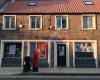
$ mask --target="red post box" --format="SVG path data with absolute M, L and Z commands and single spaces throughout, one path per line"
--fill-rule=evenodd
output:
M 33 70 L 34 72 L 38 72 L 38 58 L 40 50 L 39 49 L 35 49 L 34 51 L 32 64 Z

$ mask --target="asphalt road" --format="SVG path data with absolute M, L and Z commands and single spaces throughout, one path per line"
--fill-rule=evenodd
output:
M 24 75 L 26 76 L 0 76 L 0 80 L 100 80 L 100 76 L 28 76 Z

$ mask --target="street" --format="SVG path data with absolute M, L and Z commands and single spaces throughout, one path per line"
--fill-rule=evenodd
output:
M 34 76 L 30 75 L 32 76 L 27 75 L 29 76 L 26 75 L 24 76 L 0 76 L 0 80 L 100 80 L 100 76 L 35 76 L 33 75 Z

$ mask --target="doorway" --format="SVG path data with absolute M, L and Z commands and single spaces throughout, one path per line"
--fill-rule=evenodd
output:
M 66 44 L 57 44 L 57 67 L 66 67 Z
M 56 42 L 55 40 L 54 45 L 54 67 L 61 67 L 59 68 L 69 67 L 69 42 L 57 42 L 59 41 Z

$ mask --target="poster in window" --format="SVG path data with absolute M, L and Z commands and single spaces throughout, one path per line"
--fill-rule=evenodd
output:
M 47 59 L 48 57 L 48 43 L 44 42 L 38 42 L 37 44 L 37 48 L 40 49 L 39 58 L 40 59 Z
M 16 45 L 9 45 L 9 54 L 16 54 Z
M 46 49 L 42 51 L 41 52 L 39 55 L 39 59 L 45 59 L 46 57 Z

